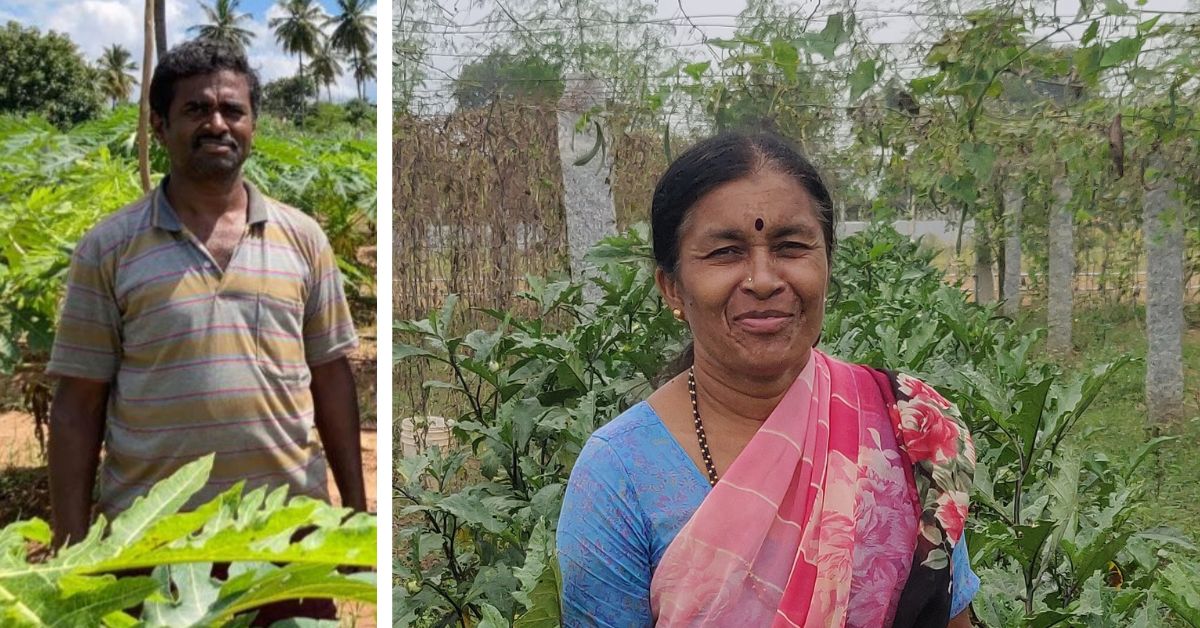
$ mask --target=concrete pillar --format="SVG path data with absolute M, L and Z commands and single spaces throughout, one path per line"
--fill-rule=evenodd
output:
M 589 250 L 603 238 L 616 233 L 615 203 L 608 180 L 612 156 L 612 138 L 605 137 L 607 150 L 601 149 L 584 165 L 574 165 L 595 147 L 597 140 L 597 126 L 590 122 L 577 131 L 582 116 L 594 107 L 603 106 L 603 86 L 599 81 L 572 75 L 567 78 L 566 85 L 558 106 L 558 141 L 563 180 L 564 203 L 570 263 L 572 277 L 578 280 L 587 277 L 589 272 L 584 258 Z M 599 287 L 589 283 L 584 288 L 585 300 L 590 303 L 598 301 L 601 295 Z

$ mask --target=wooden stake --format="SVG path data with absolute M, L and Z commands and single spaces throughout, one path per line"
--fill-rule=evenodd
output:
M 151 188 L 149 157 L 149 119 L 150 115 L 149 96 L 149 88 L 154 60 L 155 32 L 154 9 L 154 0 L 146 0 L 145 7 L 144 48 L 142 71 L 141 93 L 139 103 L 139 117 L 137 131 L 139 170 L 143 192 L 149 192 Z

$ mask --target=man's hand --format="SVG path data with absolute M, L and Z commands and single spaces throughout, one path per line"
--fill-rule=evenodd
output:
M 366 511 L 367 505 L 363 476 L 357 395 L 354 378 L 347 357 L 341 357 L 334 360 L 311 368 L 312 380 L 311 388 L 315 413 L 315 423 L 341 498 L 342 505 L 358 511 Z
M 58 383 L 52 403 L 50 415 L 49 464 L 53 536 L 54 547 L 81 540 L 86 535 L 90 522 L 93 492 L 104 432 L 109 383 L 62 376 Z
M 948 628 L 972 628 L 973 625 L 970 617 L 971 613 L 969 606 L 968 608 L 963 610 L 960 614 L 950 619 L 948 624 Z

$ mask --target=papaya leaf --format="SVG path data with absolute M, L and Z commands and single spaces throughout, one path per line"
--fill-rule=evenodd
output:
M 160 626 L 165 627 L 203 625 L 202 621 L 209 619 L 210 613 L 220 597 L 220 586 L 210 575 L 212 563 L 193 563 L 189 564 L 162 566 L 155 569 L 154 574 L 162 589 L 165 600 L 147 602 L 144 607 L 142 617 L 148 626 Z
M 0 556 L 0 624 L 22 626 L 69 626 L 130 625 L 125 610 L 142 604 L 145 625 L 235 625 L 245 623 L 233 615 L 276 601 L 306 598 L 341 598 L 373 602 L 375 590 L 372 573 L 344 576 L 337 571 L 339 565 L 374 566 L 376 549 L 374 517 L 360 513 L 347 517 L 348 511 L 301 496 L 286 502 L 286 489 L 257 489 L 242 497 L 240 484 L 191 512 L 177 511 L 206 482 L 212 456 L 185 465 L 116 518 L 109 533 L 102 519 L 92 526 L 87 537 L 44 562 L 27 564 L 24 555 L 11 551 Z M 44 522 L 5 527 L 0 537 L 11 538 L 21 534 L 45 539 Z M 230 580 L 218 586 L 208 573 L 213 562 L 233 562 Z M 153 576 L 126 576 L 132 570 L 155 569 Z M 236 561 L 257 561 L 259 568 L 240 566 Z M 286 563 L 276 569 L 270 562 Z

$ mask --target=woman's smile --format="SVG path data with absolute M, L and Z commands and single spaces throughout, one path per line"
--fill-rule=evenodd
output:
M 759 335 L 774 335 L 787 328 L 793 322 L 794 314 L 777 310 L 753 310 L 734 316 L 733 321 L 735 326 L 750 334 Z

